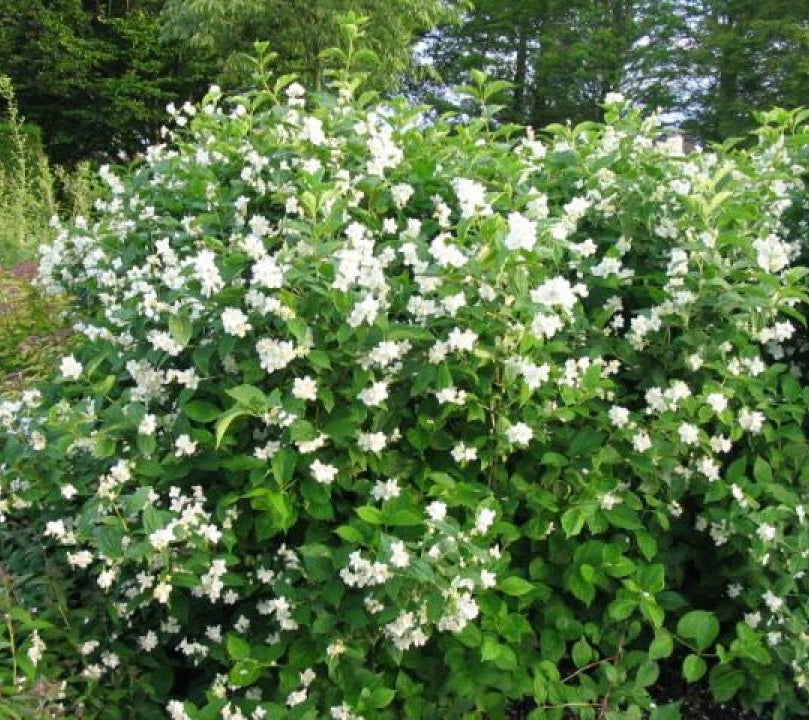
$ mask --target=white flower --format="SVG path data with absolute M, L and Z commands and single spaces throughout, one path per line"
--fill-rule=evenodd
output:
M 46 648 L 46 644 L 41 639 L 36 628 L 31 632 L 30 640 L 31 644 L 26 653 L 32 665 L 36 666 L 41 659 L 44 651 Z
M 625 427 L 629 422 L 629 410 L 623 407 L 613 405 L 608 412 L 608 417 L 613 425 L 619 428 Z
M 481 578 L 480 580 L 482 588 L 486 589 L 494 587 L 496 584 L 496 574 L 487 570 L 481 570 Z
M 289 707 L 293 707 L 301 704 L 307 700 L 308 691 L 304 688 L 293 692 L 289 694 L 287 698 L 286 703 Z
M 277 263 L 275 259 L 269 256 L 265 256 L 257 260 L 252 268 L 252 280 L 253 284 L 262 286 L 267 289 L 277 289 L 283 287 L 284 276 L 282 268 Z
M 70 380 L 75 380 L 79 378 L 83 370 L 82 364 L 76 360 L 76 359 L 73 355 L 69 355 L 62 358 L 60 365 L 60 371 L 63 377 Z
M 96 640 L 89 640 L 91 641 L 86 641 L 79 647 L 79 651 L 82 656 L 87 656 L 93 653 L 99 646 L 100 642 Z
M 293 82 L 287 87 L 285 92 L 288 98 L 295 99 L 300 98 L 304 96 L 306 92 L 305 88 L 299 83 Z
M 518 422 L 507 429 L 506 435 L 509 442 L 518 445 L 527 445 L 533 437 L 533 431 L 526 423 Z
M 759 411 L 752 411 L 746 407 L 740 410 L 738 420 L 740 427 L 744 430 L 755 434 L 761 432 L 765 419 L 765 417 L 763 413 Z
M 247 321 L 248 319 L 244 312 L 237 308 L 227 308 L 222 313 L 221 317 L 225 333 L 242 338 L 253 328 Z
M 728 407 L 728 398 L 721 393 L 715 392 L 709 394 L 706 398 L 707 404 L 718 414 L 723 412 Z
M 377 481 L 371 491 L 371 496 L 378 501 L 386 501 L 398 497 L 401 493 L 401 489 L 396 479 L 390 479 L 383 481 Z
M 256 343 L 256 350 L 259 356 L 260 365 L 266 372 L 271 373 L 284 368 L 295 359 L 297 352 L 293 343 L 289 341 L 280 341 L 270 338 L 263 338 Z
M 763 595 L 762 598 L 767 606 L 771 612 L 776 613 L 782 608 L 783 604 L 783 599 L 775 595 L 771 590 L 767 590 Z
M 632 441 L 635 451 L 642 453 L 651 448 L 652 444 L 651 439 L 648 433 L 644 431 L 640 431 L 634 435 Z
M 175 444 L 175 456 L 178 457 L 193 455 L 196 451 L 198 442 L 192 440 L 188 434 L 183 434 L 176 439 Z
M 696 445 L 699 441 L 699 431 L 697 427 L 690 423 L 682 423 L 678 430 L 681 442 L 687 445 Z
M 222 289 L 224 284 L 218 269 L 215 264 L 215 254 L 211 251 L 207 250 L 203 250 L 191 260 L 197 277 L 201 285 L 201 292 L 203 296 L 208 297 Z
M 330 485 L 334 480 L 338 473 L 338 468 L 332 465 L 323 463 L 317 459 L 310 466 L 311 471 L 314 478 L 317 482 L 326 485 Z
M 709 441 L 712 449 L 717 453 L 729 453 L 732 447 L 732 441 L 728 438 L 722 435 L 717 436 L 712 436 Z
M 307 375 L 302 378 L 295 378 L 293 383 L 292 394 L 295 398 L 307 401 L 314 401 L 317 397 L 317 384 L 314 379 Z
M 625 102 L 625 98 L 623 94 L 619 92 L 608 92 L 604 98 L 604 105 L 611 105 L 622 104 Z
M 577 296 L 571 283 L 560 275 L 545 282 L 530 293 L 532 301 L 547 308 L 559 307 L 569 313 L 577 302 Z
M 153 591 L 153 596 L 160 604 L 167 604 L 172 590 L 172 586 L 164 581 L 156 586 Z
M 767 524 L 762 524 L 757 528 L 756 532 L 759 537 L 765 542 L 771 542 L 775 539 L 776 535 L 776 529 L 774 526 Z
M 720 470 L 719 464 L 712 458 L 706 456 L 700 459 L 698 463 L 698 469 L 711 483 L 719 478 Z
M 104 590 L 109 589 L 112 585 L 113 581 L 115 580 L 116 574 L 113 570 L 107 569 L 100 573 L 97 579 L 97 583 L 100 588 Z
M 155 433 L 157 425 L 157 419 L 155 415 L 147 413 L 144 416 L 138 426 L 138 433 L 142 435 L 150 436 Z
M 414 194 L 414 188 L 408 184 L 403 183 L 395 185 L 391 188 L 391 192 L 394 203 L 398 209 L 403 208 Z
M 531 325 L 531 332 L 540 339 L 550 339 L 565 325 L 558 315 L 551 313 L 538 313 L 534 318 Z
M 462 331 L 458 328 L 454 328 L 449 334 L 448 339 L 448 345 L 450 350 L 460 352 L 471 352 L 478 338 L 478 334 L 469 329 Z
M 76 553 L 67 553 L 67 560 L 70 566 L 83 569 L 89 566 L 93 560 L 92 554 L 88 551 L 84 550 Z
M 438 522 L 442 521 L 445 519 L 447 512 L 447 508 L 446 504 L 440 501 L 432 501 L 426 508 L 427 514 L 431 521 Z
M 391 556 L 390 561 L 393 566 L 399 568 L 404 568 L 408 566 L 410 562 L 410 557 L 406 549 L 403 541 L 397 541 L 391 544 Z
M 374 407 L 379 405 L 387 399 L 388 395 L 387 382 L 383 381 L 379 381 L 373 383 L 370 387 L 363 390 L 359 393 L 359 399 L 365 404 L 370 407 Z
M 358 440 L 358 448 L 364 452 L 368 452 L 379 453 L 385 448 L 388 440 L 386 434 L 378 431 L 374 433 L 360 433 Z
M 473 216 L 477 211 L 482 210 L 484 214 L 488 214 L 489 208 L 485 200 L 485 187 L 479 183 L 465 178 L 458 178 L 453 181 L 453 186 L 459 201 L 462 217 L 467 218 Z
M 508 232 L 504 243 L 509 250 L 521 250 L 532 251 L 536 243 L 537 227 L 536 222 L 530 220 L 518 212 L 511 212 L 508 217 Z
M 477 448 L 466 446 L 462 441 L 453 447 L 451 454 L 454 460 L 459 463 L 464 463 L 473 461 L 478 458 L 478 453 Z
M 141 649 L 145 652 L 150 652 L 158 646 L 158 638 L 156 634 L 153 630 L 149 630 L 146 634 L 138 638 L 138 643 Z
M 480 534 L 485 534 L 489 529 L 493 523 L 497 513 L 494 510 L 486 508 L 482 508 L 477 512 L 475 523 L 475 531 Z

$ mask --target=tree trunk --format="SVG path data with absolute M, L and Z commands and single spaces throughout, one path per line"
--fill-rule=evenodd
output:
M 525 109 L 524 105 L 526 92 L 527 72 L 528 38 L 528 29 L 525 24 L 517 22 L 517 51 L 514 76 L 513 79 L 514 86 L 512 106 L 512 119 L 517 122 L 522 122 L 525 118 Z

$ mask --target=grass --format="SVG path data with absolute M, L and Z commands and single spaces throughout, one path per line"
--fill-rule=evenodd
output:
M 18 391 L 27 384 L 52 372 L 56 359 L 64 353 L 64 346 L 69 334 L 60 316 L 62 302 L 42 296 L 33 283 L 37 247 L 52 239 L 54 231 L 50 223 L 54 215 L 73 217 L 90 213 L 95 192 L 92 169 L 88 163 L 71 170 L 51 167 L 42 151 L 29 145 L 10 79 L 0 74 L 0 105 L 5 104 L 5 118 L 1 117 L 10 142 L 5 163 L 0 163 L 0 395 Z
M 57 215 L 72 217 L 90 214 L 97 190 L 93 172 L 89 163 L 80 164 L 71 170 L 51 166 L 41 149 L 30 144 L 29 135 L 25 132 L 23 119 L 19 114 L 13 87 L 9 78 L 0 74 L 0 106 L 4 103 L 6 107 L 5 118 L 0 117 L 7 132 L 9 146 L 4 154 L 6 162 L 0 162 L 0 267 L 9 267 L 34 258 L 39 245 L 50 240 L 54 231 L 50 224 L 51 218 Z
M 12 393 L 52 372 L 58 358 L 64 354 L 64 347 L 69 338 L 70 332 L 59 317 L 60 302 L 52 298 L 44 298 L 30 281 L 33 268 L 30 264 L 19 266 L 14 270 L 0 270 L 0 395 Z

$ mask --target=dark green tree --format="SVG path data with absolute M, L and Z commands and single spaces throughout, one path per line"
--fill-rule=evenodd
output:
M 703 0 L 699 20 L 695 25 L 693 44 L 682 51 L 692 57 L 694 84 L 692 104 L 696 111 L 686 124 L 699 134 L 710 138 L 719 139 L 743 134 L 755 124 L 749 112 L 756 108 L 764 109 L 772 106 L 795 107 L 809 104 L 809 2 L 805 0 Z
M 121 154 L 135 155 L 147 139 L 153 139 L 164 117 L 166 102 L 187 99 L 199 94 L 213 76 L 214 61 L 197 50 L 160 42 L 160 14 L 165 0 L 29 0 L 23 3 L 13 0 L 0 0 L 0 70 L 12 77 L 23 116 L 41 128 L 47 151 L 56 162 L 69 164 L 86 157 L 104 158 Z
M 453 97 L 446 89 L 463 81 L 470 68 L 485 68 L 493 77 L 514 83 L 501 99 L 506 106 L 505 118 L 538 126 L 549 123 L 600 118 L 600 102 L 606 92 L 619 90 L 651 109 L 662 108 L 669 123 L 680 125 L 706 140 L 742 134 L 755 123 L 750 110 L 778 105 L 789 107 L 809 104 L 809 0 L 510 0 L 478 0 L 460 24 L 431 33 L 425 54 L 440 78 L 421 90 L 439 105 L 451 105 Z

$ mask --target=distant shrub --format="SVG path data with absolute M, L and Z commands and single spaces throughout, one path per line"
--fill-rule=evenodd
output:
M 36 125 L 22 124 L 16 127 L 10 122 L 0 122 L 0 165 L 6 173 L 12 173 L 17 165 L 18 161 L 19 148 L 18 141 L 22 140 L 27 156 L 26 161 L 29 167 L 36 168 L 44 154 L 41 137 L 41 131 Z
M 805 427 L 809 392 L 792 373 L 790 347 L 803 323 L 806 269 L 791 265 L 800 248 L 786 237 L 783 215 L 804 190 L 780 127 L 770 127 L 755 149 L 682 152 L 676 139 L 663 141 L 658 123 L 615 96 L 607 98 L 606 123 L 548 127 L 538 139 L 523 128 L 497 126 L 486 103 L 499 88 L 477 72 L 466 91 L 482 104 L 483 117 L 427 119 L 408 102 L 358 94 L 355 75 L 337 74 L 332 93 L 309 94 L 288 76 L 274 81 L 262 70 L 257 91 L 227 99 L 214 88 L 200 105 L 171 110 L 177 131 L 128 177 L 102 172 L 111 194 L 98 220 L 64 228 L 42 254 L 41 283 L 74 298 L 76 328 L 84 337 L 51 384 L 0 406 L 0 485 L 8 548 L 26 548 L 13 529 L 26 529 L 40 559 L 70 590 L 37 603 L 42 626 L 20 623 L 15 670 L 0 665 L 5 688 L 63 681 L 64 712 L 87 718 L 366 718 L 506 718 L 510 703 L 523 703 L 532 718 L 678 718 L 679 704 L 654 705 L 661 662 L 676 662 L 688 682 L 707 680 L 717 700 L 774 709 L 776 719 L 806 715 L 807 607 L 809 447 Z M 349 67 L 354 50 L 337 53 Z
M 0 123 L 0 268 L 34 258 L 39 244 L 53 239 L 54 233 L 49 221 L 57 214 L 67 218 L 89 213 L 98 191 L 95 182 L 90 176 L 89 165 L 84 162 L 69 170 L 51 167 L 44 153 L 39 128 L 24 123 L 19 114 L 13 87 L 8 77 L 0 75 L 0 97 L 7 120 Z

